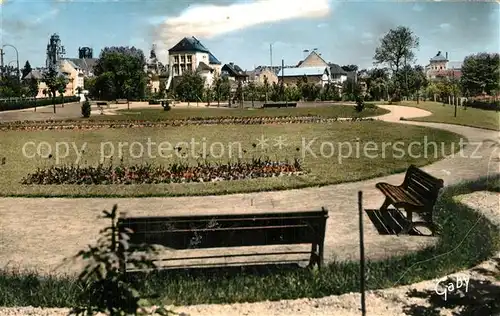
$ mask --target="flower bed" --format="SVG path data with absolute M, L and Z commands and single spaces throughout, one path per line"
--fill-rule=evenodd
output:
M 210 182 L 228 180 L 234 180 L 302 174 L 301 162 L 296 158 L 292 163 L 286 162 L 277 162 L 267 159 L 253 158 L 248 162 L 230 162 L 226 164 L 211 164 L 206 162 L 193 166 L 181 163 L 175 163 L 166 167 L 149 164 L 126 166 L 122 162 L 117 166 L 100 164 L 96 166 L 87 166 L 83 167 L 70 165 L 62 166 L 55 166 L 45 169 L 40 169 L 22 179 L 21 183 L 27 185 L 75 184 L 80 185 L 121 184 L 147 184 L 170 183 L 203 182 Z
M 61 121 L 27 121 L 21 122 L 19 121 L 0 124 L 0 130 L 35 130 L 74 129 L 120 128 L 162 127 L 169 126 L 202 125 L 247 125 L 270 124 L 286 124 L 309 123 L 326 123 L 340 121 L 346 121 L 350 122 L 359 121 L 373 121 L 373 118 L 351 118 L 347 119 L 329 118 L 325 118 L 314 116 L 293 117 L 259 117 L 243 118 L 231 117 L 209 118 L 194 118 L 158 121 L 148 121 L 136 120 L 118 121 L 114 120 L 104 121 L 92 121 L 94 122 L 69 120 Z

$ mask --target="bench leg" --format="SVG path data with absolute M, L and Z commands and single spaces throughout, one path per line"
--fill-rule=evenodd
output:
M 319 246 L 318 262 L 318 266 L 319 270 L 323 265 L 324 257 L 324 244 L 322 243 L 320 243 Z
M 382 211 L 386 211 L 388 207 L 392 204 L 391 200 L 388 198 L 386 198 L 384 202 L 380 208 L 379 210 Z
M 317 250 L 318 246 L 316 243 L 313 243 L 311 247 L 311 253 L 309 263 L 307 267 L 310 268 L 311 268 L 316 264 L 318 263 L 319 259 L 318 248 Z
M 400 234 L 408 234 L 410 230 L 414 228 L 414 224 L 412 219 L 413 217 L 413 213 L 414 212 L 405 210 L 407 214 L 407 218 L 406 219 L 408 223 L 407 223 L 403 229 Z

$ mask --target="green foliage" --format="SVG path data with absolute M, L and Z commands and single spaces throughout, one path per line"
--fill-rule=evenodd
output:
M 380 43 L 375 52 L 374 59 L 376 64 L 386 64 L 391 68 L 394 74 L 395 94 L 395 99 L 399 100 L 402 92 L 406 84 L 403 76 L 398 75 L 401 68 L 413 62 L 415 58 L 415 54 L 414 50 L 419 48 L 419 39 L 409 27 L 399 26 L 397 28 L 389 30 L 380 41 Z
M 35 79 L 30 79 L 25 83 L 27 84 L 28 96 L 32 97 L 36 97 L 38 94 L 39 89 L 38 88 L 38 81 Z
M 358 113 L 362 112 L 365 107 L 364 101 L 364 97 L 362 95 L 358 95 L 356 98 L 356 104 L 355 109 Z
M 484 92 L 489 95 L 493 95 L 499 92 L 498 91 L 500 86 L 500 61 L 498 53 L 478 53 L 480 54 L 470 55 L 465 58 L 462 66 L 461 86 L 464 91 L 468 91 L 471 96 L 481 95 Z
M 82 115 L 85 119 L 86 118 L 90 117 L 91 113 L 91 106 L 89 101 L 87 100 L 85 100 L 82 105 L 81 108 Z
M 27 60 L 22 70 L 22 78 L 25 78 L 32 70 L 32 68 L 28 60 Z
M 187 71 L 182 74 L 179 81 L 176 84 L 174 89 L 177 96 L 181 101 L 195 102 L 200 100 L 203 96 L 204 84 L 205 86 L 204 80 L 198 72 Z
M 22 86 L 15 74 L 15 70 L 11 67 L 3 67 L 4 74 L 3 78 L 0 78 L 0 98 L 21 97 L 22 95 Z
M 331 84 L 326 84 L 321 90 L 320 95 L 320 99 L 323 101 L 338 101 L 341 99 L 340 96 L 338 89 L 335 85 Z
M 44 73 L 43 74 L 43 78 L 42 80 L 46 85 L 48 89 L 49 95 L 53 98 L 55 98 L 56 94 L 60 87 L 61 83 L 60 79 L 58 79 L 58 73 L 56 69 L 54 68 L 50 68 Z
M 153 262 L 144 255 L 135 257 L 135 253 L 142 252 L 150 253 L 155 251 L 151 246 L 132 245 L 128 243 L 130 230 L 120 233 L 117 226 L 118 212 L 115 204 L 110 212 L 104 210 L 101 218 L 109 219 L 111 225 L 100 231 L 100 236 L 96 246 L 91 246 L 75 255 L 74 259 L 82 259 L 88 262 L 78 279 L 83 289 L 78 301 L 83 303 L 70 311 L 70 315 L 94 315 L 98 313 L 105 313 L 110 316 L 135 315 L 149 315 L 145 308 L 148 304 L 148 300 L 141 298 L 135 284 L 130 282 L 122 268 L 128 262 L 136 268 L 143 269 L 150 269 L 155 267 Z M 167 315 L 171 312 L 163 308 L 159 308 L 153 311 L 158 315 Z M 129 259 L 125 259 L 125 251 L 130 255 Z
M 91 91 L 92 96 L 96 94 L 99 98 L 104 100 L 125 99 L 139 99 L 145 97 L 147 82 L 147 76 L 144 71 L 145 63 L 145 58 L 142 50 L 131 47 L 107 47 L 102 50 L 98 61 L 94 68 L 94 72 L 97 78 Z
M 239 102 L 243 102 L 243 88 L 241 80 L 238 80 L 236 89 L 235 94 L 235 99 Z
M 345 65 L 341 67 L 344 71 L 349 72 L 358 71 L 358 66 L 356 65 L 350 64 L 352 65 Z
M 306 101 L 314 101 L 320 97 L 321 90 L 320 86 L 311 82 L 308 82 L 307 76 L 303 76 L 302 78 L 298 80 L 297 85 L 298 88 L 301 92 L 302 98 Z

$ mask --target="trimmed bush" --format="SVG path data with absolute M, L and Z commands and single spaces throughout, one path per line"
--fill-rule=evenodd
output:
M 364 103 L 364 97 L 362 96 L 358 96 L 356 99 L 356 104 L 355 109 L 357 113 L 362 112 L 365 106 Z
M 90 117 L 91 113 L 91 107 L 90 102 L 86 100 L 82 105 L 81 108 L 82 116 L 86 118 Z
M 64 103 L 79 102 L 80 98 L 77 96 L 69 96 L 62 99 L 59 97 L 53 99 L 51 98 L 26 99 L 6 100 L 0 100 L 0 111 L 16 110 L 25 109 L 36 107 L 51 105 L 55 102 L 57 104 L 61 104 L 64 99 Z

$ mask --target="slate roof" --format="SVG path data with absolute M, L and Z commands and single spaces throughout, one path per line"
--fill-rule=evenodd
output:
M 42 71 L 34 69 L 23 78 L 24 79 L 32 79 L 41 80 L 43 77 Z
M 328 67 L 303 67 L 301 68 L 298 67 L 294 68 L 284 68 L 284 71 L 283 76 L 287 77 L 291 77 L 308 76 L 322 76 L 325 72 L 325 70 L 328 70 Z M 280 69 L 277 74 L 278 76 L 282 76 L 282 72 Z
M 43 79 L 43 75 L 46 70 L 47 69 L 33 69 L 30 73 L 26 75 L 23 79 L 34 79 L 41 80 Z M 58 71 L 57 73 L 57 77 L 66 77 L 70 75 L 70 74 L 64 72 Z
M 327 64 L 329 65 L 330 69 L 330 73 L 336 75 L 347 75 L 347 72 L 345 70 L 344 71 L 340 65 L 332 63 Z
M 167 51 L 172 52 L 195 51 L 207 53 L 210 53 L 208 49 L 197 39 L 193 36 L 194 37 L 185 37 L 178 43 L 170 49 Z
M 193 36 L 194 37 L 185 37 L 178 43 L 167 51 L 170 53 L 190 51 L 188 52 L 199 52 L 208 53 L 209 57 L 209 64 L 213 64 L 220 65 L 221 63 L 199 40 Z
M 244 71 L 237 65 L 231 63 L 229 64 L 225 64 L 222 68 L 223 71 L 228 71 L 232 76 L 239 77 L 248 76 L 246 72 Z
M 431 63 L 433 61 L 447 61 L 447 58 L 445 56 L 441 55 L 441 51 L 440 50 L 437 54 L 437 55 L 430 59 Z
M 97 58 L 88 59 L 70 58 L 66 58 L 64 59 L 72 63 L 83 70 L 87 72 L 93 72 L 93 69 L 96 64 L 98 60 Z
M 198 71 L 212 71 L 213 69 L 209 66 L 204 63 L 205 62 L 200 62 L 197 68 Z
M 212 64 L 221 65 L 221 63 L 213 54 L 209 52 L 209 64 Z

